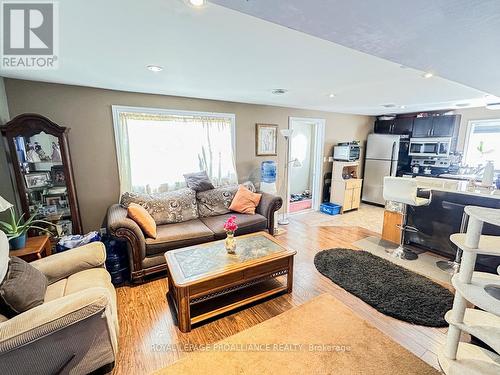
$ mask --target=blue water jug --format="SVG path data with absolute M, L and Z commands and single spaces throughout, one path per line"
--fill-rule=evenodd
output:
M 276 162 L 274 161 L 263 161 L 261 165 L 261 181 L 264 182 L 268 183 L 272 183 L 276 182 Z

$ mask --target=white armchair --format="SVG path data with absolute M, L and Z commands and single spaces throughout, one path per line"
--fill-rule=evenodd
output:
M 86 374 L 114 362 L 118 347 L 118 324 L 116 300 L 116 294 L 109 275 L 104 266 L 106 255 L 104 245 L 98 241 L 87 245 L 29 263 L 44 273 L 48 280 L 48 286 L 43 304 L 29 310 L 10 319 L 0 315 L 0 374 Z M 0 262 L 5 262 L 6 258 L 1 256 L 8 250 L 7 238 L 0 233 Z M 0 272 L 4 265 L 0 264 Z

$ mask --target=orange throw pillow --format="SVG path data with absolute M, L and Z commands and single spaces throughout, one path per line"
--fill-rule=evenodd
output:
M 157 230 L 155 221 L 146 209 L 140 205 L 135 203 L 130 203 L 128 207 L 127 212 L 127 216 L 137 223 L 147 237 L 156 238 L 157 236 Z
M 254 193 L 249 190 L 243 185 L 239 185 L 238 190 L 233 199 L 229 208 L 232 211 L 245 214 L 255 214 L 255 210 L 259 203 L 261 198 L 262 194 Z

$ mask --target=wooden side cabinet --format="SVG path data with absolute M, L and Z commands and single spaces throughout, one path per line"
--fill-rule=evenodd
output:
M 358 178 L 359 174 L 359 162 L 346 162 L 336 161 L 333 163 L 332 174 L 332 181 L 330 201 L 331 202 L 342 206 L 342 213 L 351 210 L 359 208 L 361 200 L 361 195 L 362 179 Z

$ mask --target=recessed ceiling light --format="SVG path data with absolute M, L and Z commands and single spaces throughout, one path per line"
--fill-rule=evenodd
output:
M 490 103 L 486 105 L 486 108 L 492 110 L 500 110 L 500 102 L 496 103 Z
M 470 105 L 470 103 L 458 103 L 454 105 L 457 107 L 466 107 Z
M 396 105 L 392 103 L 387 103 L 389 104 L 383 104 L 382 106 L 386 108 L 392 108 L 396 107 Z
M 434 74 L 430 72 L 426 72 L 423 74 L 423 78 L 427 79 L 433 77 L 434 75 Z
M 330 93 L 328 96 L 331 98 L 333 98 L 337 96 L 333 93 Z
M 403 109 L 407 108 L 407 106 L 405 105 L 401 105 L 400 108 Z
M 288 92 L 288 90 L 284 89 L 273 89 L 272 92 L 273 94 L 278 95 L 282 95 Z
M 159 72 L 163 70 L 163 67 L 155 65 L 147 65 L 147 69 L 153 72 Z
M 189 4 L 195 7 L 203 7 L 201 6 L 205 5 L 205 0 L 188 0 Z

